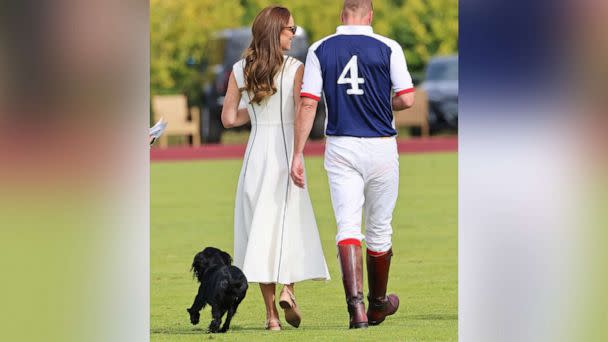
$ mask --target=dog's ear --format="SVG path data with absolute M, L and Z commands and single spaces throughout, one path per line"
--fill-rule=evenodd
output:
M 195 256 L 193 261 L 191 270 L 192 270 L 194 275 L 200 280 L 200 278 L 203 274 L 205 270 L 209 266 L 208 263 L 209 263 L 208 258 L 203 254 L 205 253 L 201 252 L 196 255 Z
M 232 260 L 231 256 L 227 253 L 225 252 L 221 252 L 221 256 L 226 265 L 232 265 Z

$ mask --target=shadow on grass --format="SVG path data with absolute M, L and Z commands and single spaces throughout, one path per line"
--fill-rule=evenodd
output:
M 180 335 L 208 334 L 206 326 L 202 327 L 167 328 L 154 328 L 150 330 L 151 334 Z M 302 326 L 298 329 L 287 326 L 284 324 L 282 329 L 284 332 L 301 330 L 314 331 L 332 330 L 332 331 L 344 329 L 348 330 L 346 325 L 326 325 L 320 326 L 318 325 Z M 231 326 L 228 332 L 239 332 L 243 333 L 250 332 L 267 332 L 267 330 L 262 326 L 258 327 L 244 326 L 246 327 L 236 326 Z M 220 333 L 217 335 L 225 335 L 224 333 Z M 268 331 L 269 334 L 275 333 Z
M 152 329 L 150 330 L 151 334 L 158 334 L 175 335 L 175 334 L 179 335 L 183 335 L 206 334 L 208 330 L 204 329 L 193 328 L 189 328 L 167 329 L 161 328 L 159 329 Z
M 407 319 L 416 320 L 458 320 L 458 315 L 456 314 L 428 314 L 424 315 L 407 315 L 403 316 Z
M 174 335 L 207 335 L 212 336 L 215 334 L 208 334 L 206 325 L 200 325 L 195 327 L 158 328 L 154 328 L 150 330 L 151 334 Z M 420 315 L 404 315 L 400 317 L 404 322 L 410 321 L 458 321 L 458 314 L 422 314 Z M 326 331 L 349 330 L 346 321 L 345 324 L 325 325 L 302 325 L 299 329 L 293 328 L 285 323 L 282 328 L 284 332 L 303 330 L 308 331 Z M 228 335 L 232 332 L 239 333 L 267 332 L 263 326 L 242 326 L 234 325 L 229 328 Z M 218 336 L 225 336 L 225 333 L 219 333 Z
M 199 327 L 195 327 L 173 328 L 158 328 L 152 329 L 149 331 L 153 334 L 175 334 L 180 335 L 203 334 L 208 334 L 206 325 Z M 261 332 L 266 331 L 263 326 L 259 327 L 249 327 L 231 326 L 227 333 L 234 332 Z M 218 333 L 218 335 L 226 335 L 223 333 Z

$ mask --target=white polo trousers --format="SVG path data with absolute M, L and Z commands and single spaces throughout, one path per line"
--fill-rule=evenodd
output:
M 364 138 L 341 136 L 327 136 L 324 165 L 328 175 L 332 202 L 338 230 L 336 238 L 336 243 L 348 239 L 365 240 L 368 249 L 375 252 L 383 252 L 390 249 L 392 232 L 391 220 L 398 194 L 399 174 L 399 166 L 397 146 L 395 137 L 381 138 Z M 362 213 L 365 217 L 365 236 L 361 232 Z

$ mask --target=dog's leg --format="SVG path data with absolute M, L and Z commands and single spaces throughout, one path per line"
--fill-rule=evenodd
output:
M 234 316 L 237 310 L 237 309 L 241 302 L 244 298 L 244 296 L 240 298 L 237 298 L 236 300 L 231 306 L 227 312 L 227 316 L 223 326 L 220 332 L 224 333 L 225 332 L 229 329 L 232 317 Z
M 205 302 L 206 300 L 203 294 L 204 293 L 202 284 L 201 286 L 200 284 L 198 292 L 191 307 L 187 309 L 187 311 L 190 315 L 190 320 L 193 325 L 195 325 L 199 323 L 200 317 L 200 310 L 205 306 Z
M 222 328 L 221 328 L 220 332 L 224 333 L 229 329 L 232 317 L 233 317 L 236 312 L 236 306 L 239 304 L 235 305 L 233 304 L 229 309 L 227 312 L 226 320 L 225 321 Z
M 226 311 L 217 307 L 219 306 L 214 306 L 216 307 L 212 307 L 212 315 L 213 319 L 209 326 L 209 332 L 214 333 L 215 333 L 219 332 L 222 316 L 223 316 L 225 312 Z

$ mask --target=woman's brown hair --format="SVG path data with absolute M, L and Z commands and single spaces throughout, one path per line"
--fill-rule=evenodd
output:
M 277 91 L 274 82 L 274 78 L 283 64 L 283 52 L 280 43 L 280 36 L 283 30 L 288 24 L 291 14 L 287 8 L 279 6 L 269 6 L 261 11 L 254 20 L 252 27 L 253 39 L 248 49 L 244 52 L 244 56 L 246 63 L 244 68 L 245 80 L 245 88 L 253 97 L 250 102 L 259 104 L 263 99 L 276 93 Z

